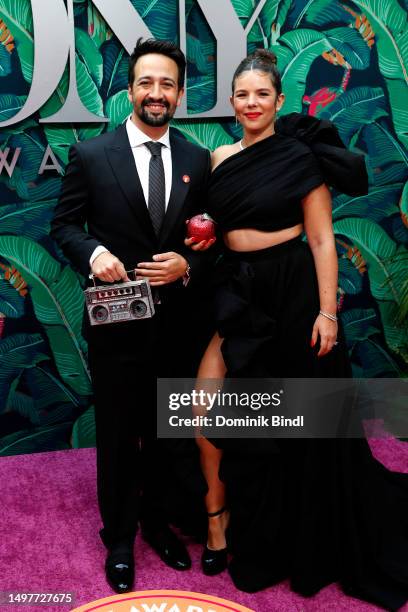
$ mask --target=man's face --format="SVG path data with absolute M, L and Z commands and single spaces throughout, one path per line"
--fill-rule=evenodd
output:
M 174 60 L 161 54 L 151 53 L 138 58 L 134 68 L 134 81 L 132 86 L 128 88 L 128 97 L 133 106 L 135 115 L 143 123 L 153 127 L 158 127 L 166 125 L 174 115 L 176 108 L 180 105 L 184 89 L 178 89 L 178 67 Z

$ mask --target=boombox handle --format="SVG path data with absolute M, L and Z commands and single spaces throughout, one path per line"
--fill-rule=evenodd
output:
M 137 270 L 135 268 L 130 270 L 125 270 L 128 275 L 132 273 L 134 277 L 134 281 L 136 281 L 136 274 Z M 95 279 L 95 275 L 92 273 L 88 275 L 90 276 L 89 277 L 92 281 L 95 288 L 97 287 Z M 117 282 L 121 282 L 119 281 L 114 281 Z M 98 278 L 97 280 L 99 280 Z

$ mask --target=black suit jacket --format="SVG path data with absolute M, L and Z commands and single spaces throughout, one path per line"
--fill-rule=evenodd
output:
M 141 261 L 150 261 L 153 254 L 173 250 L 182 254 L 189 262 L 192 269 L 192 280 L 196 276 L 195 272 L 208 258 L 185 247 L 183 243 L 185 235 L 185 219 L 205 210 L 207 184 L 210 172 L 210 157 L 208 151 L 184 140 L 171 130 L 170 139 L 172 158 L 172 189 L 162 229 L 159 238 L 155 235 L 136 168 L 125 125 L 121 125 L 117 130 L 72 146 L 59 200 L 51 226 L 51 235 L 58 243 L 66 256 L 86 277 L 89 273 L 89 259 L 95 248 L 102 244 L 122 261 L 128 270 Z M 186 183 L 182 177 L 190 177 Z
M 180 252 L 188 261 L 191 268 L 191 281 L 185 288 L 180 280 L 160 288 L 161 310 L 167 312 L 169 326 L 174 318 L 174 327 L 181 337 L 181 328 L 186 329 L 200 325 L 200 318 L 207 316 L 208 286 L 216 249 L 203 253 L 196 253 L 184 245 L 186 231 L 185 220 L 205 210 L 207 187 L 210 171 L 209 151 L 186 141 L 171 129 L 170 136 L 172 163 L 172 188 L 164 221 L 159 237 L 155 235 L 124 124 L 116 130 L 72 146 L 59 200 L 51 226 L 51 235 L 74 266 L 87 278 L 90 270 L 89 260 L 96 246 L 102 245 L 121 260 L 127 270 L 133 269 L 141 261 L 151 261 L 153 254 L 171 251 Z M 133 335 L 135 341 L 151 342 L 154 325 L 148 320 L 99 326 L 95 328 L 85 327 L 85 337 L 104 346 L 114 344 L 120 353 L 124 347 L 124 341 Z

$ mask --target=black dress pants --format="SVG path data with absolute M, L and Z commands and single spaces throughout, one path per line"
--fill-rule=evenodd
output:
M 164 514 L 162 488 L 168 461 L 164 455 L 162 440 L 156 440 L 156 381 L 166 351 L 161 351 L 162 314 L 157 312 L 154 319 L 115 324 L 89 330 L 89 362 L 94 391 L 97 458 L 97 487 L 99 508 L 104 527 L 100 535 L 106 546 L 111 547 L 123 542 L 134 542 L 138 521 L 146 518 L 146 522 L 159 526 L 167 521 Z
M 204 312 L 188 303 L 184 293 L 182 298 L 157 306 L 155 317 L 149 319 L 88 328 L 89 362 L 94 390 L 97 452 L 97 484 L 99 508 L 104 527 L 100 535 L 106 546 L 111 547 L 124 541 L 133 543 L 139 520 L 148 528 L 155 529 L 169 521 L 168 510 L 185 524 L 201 514 L 206 487 L 200 469 L 198 452 L 194 440 L 156 440 L 156 389 L 157 377 L 195 377 L 199 361 L 212 332 Z

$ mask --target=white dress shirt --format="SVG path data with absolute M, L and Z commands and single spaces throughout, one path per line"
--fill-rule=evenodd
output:
M 129 117 L 126 123 L 126 129 L 135 162 L 136 168 L 142 188 L 146 204 L 148 206 L 149 178 L 149 169 L 151 154 L 145 144 L 153 140 L 148 136 L 133 123 Z M 161 150 L 165 177 L 165 211 L 167 207 L 169 201 L 172 183 L 172 169 L 171 152 L 169 134 L 169 128 L 166 132 L 157 142 L 164 144 Z M 90 258 L 90 267 L 99 254 L 109 250 L 101 245 L 94 250 Z

